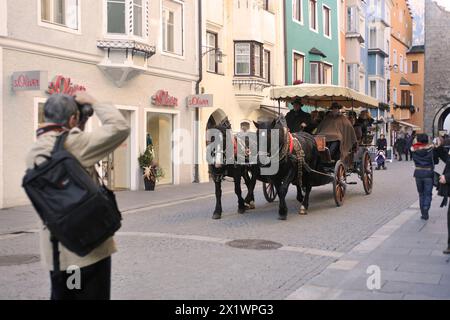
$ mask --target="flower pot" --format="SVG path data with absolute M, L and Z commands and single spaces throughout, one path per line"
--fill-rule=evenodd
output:
M 155 182 L 144 178 L 144 183 L 146 192 L 147 191 L 154 191 L 155 189 Z

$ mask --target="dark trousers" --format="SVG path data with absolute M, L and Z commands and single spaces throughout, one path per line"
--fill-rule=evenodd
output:
M 419 194 L 420 202 L 420 209 L 428 211 L 430 209 L 431 205 L 432 198 L 433 182 L 433 178 L 416 178 L 416 182 L 417 188 Z
M 412 161 L 412 153 L 410 149 L 408 147 L 405 151 L 406 161 L 409 161 L 410 158 Z
M 447 216 L 447 220 L 448 236 L 448 248 L 450 248 L 450 205 L 448 207 Z
M 111 276 L 111 257 L 110 257 L 91 265 L 80 269 L 80 278 L 81 288 L 70 290 L 67 284 L 69 278 L 73 277 L 74 273 L 67 273 L 66 271 L 50 272 L 51 284 L 51 300 L 110 300 Z
M 334 141 L 327 143 L 330 153 L 332 160 L 338 161 L 339 159 L 340 161 L 340 141 Z

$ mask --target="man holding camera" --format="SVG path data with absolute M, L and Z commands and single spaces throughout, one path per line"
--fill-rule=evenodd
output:
M 94 166 L 122 144 L 127 138 L 130 132 L 130 128 L 121 113 L 113 105 L 98 103 L 95 99 L 85 92 L 77 92 L 75 97 L 59 94 L 51 96 L 44 105 L 45 124 L 37 132 L 37 139 L 28 154 L 26 162 L 28 169 L 43 163 L 53 150 L 57 137 L 65 132 L 69 132 L 65 144 L 65 149 L 73 155 L 87 171 L 95 182 L 99 184 L 99 177 Z M 42 260 L 47 269 L 50 270 L 52 300 L 110 300 L 111 274 L 111 255 L 117 251 L 113 238 L 108 239 L 85 257 L 79 257 L 59 243 L 58 248 L 59 254 L 60 270 L 53 270 L 55 253 L 52 246 L 51 236 L 47 228 L 42 223 L 40 234 L 40 243 Z M 103 125 L 89 133 L 84 131 L 84 125 L 94 111 Z M 66 271 L 75 269 L 79 268 L 80 285 L 71 290 L 70 279 L 74 272 Z

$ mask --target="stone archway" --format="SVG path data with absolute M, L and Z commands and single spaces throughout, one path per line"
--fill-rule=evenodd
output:
M 450 102 L 446 104 L 442 105 L 440 109 L 438 109 L 438 110 L 434 117 L 433 126 L 433 135 L 436 136 L 438 135 L 440 131 L 444 130 L 444 128 L 446 120 L 450 115 Z

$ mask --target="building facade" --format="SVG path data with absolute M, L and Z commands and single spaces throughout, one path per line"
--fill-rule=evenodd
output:
M 43 105 L 51 92 L 69 93 L 73 88 L 85 89 L 99 100 L 112 103 L 119 108 L 131 126 L 131 136 L 115 152 L 103 161 L 99 170 L 111 188 L 122 190 L 137 190 L 143 187 L 142 175 L 137 160 L 139 153 L 144 151 L 148 143 L 152 142 L 156 152 L 156 159 L 164 170 L 165 176 L 159 183 L 166 184 L 191 183 L 194 175 L 193 156 L 194 139 L 190 138 L 180 141 L 180 132 L 191 133 L 195 114 L 186 108 L 186 98 L 193 93 L 198 79 L 198 10 L 197 1 L 191 0 L 130 1 L 46 0 L 39 1 L 7 0 L 0 3 L 0 87 L 0 208 L 28 203 L 21 186 L 21 180 L 25 170 L 25 155 L 35 139 L 35 131 L 43 121 Z M 93 117 L 86 126 L 88 131 L 100 125 L 99 120 Z
M 407 58 L 410 72 L 407 80 L 411 83 L 411 103 L 414 108 L 415 112 L 411 116 L 411 123 L 417 127 L 420 128 L 419 132 L 425 132 L 424 121 L 424 93 L 425 77 L 425 45 L 420 45 L 414 46 L 407 52 Z
M 296 81 L 301 81 L 307 83 L 340 84 L 340 68 L 342 61 L 339 48 L 341 40 L 340 35 L 339 15 L 340 1 L 330 0 L 285 0 L 286 12 L 286 74 L 287 84 L 292 84 Z
M 274 117 L 278 112 L 278 105 L 268 98 L 268 88 L 274 85 L 284 85 L 284 28 L 283 3 L 279 1 L 239 0 L 202 0 L 203 67 L 202 80 L 200 84 L 201 93 L 213 95 L 213 107 L 199 109 L 199 182 L 209 181 L 208 168 L 206 161 L 206 130 L 217 124 L 227 116 L 230 121 L 234 132 L 240 131 L 241 125 L 247 125 L 251 130 L 255 130 L 253 122 L 261 118 Z
M 436 4 L 434 1 L 426 0 L 425 5 L 425 85 L 424 106 L 425 110 L 424 119 L 426 133 L 437 135 L 440 130 L 444 130 L 444 125 L 450 113 L 450 85 L 447 80 L 450 73 L 450 65 L 448 62 L 450 58 L 450 34 L 442 30 L 447 30 L 450 23 L 450 12 Z
M 413 20 L 411 11 L 407 0 L 394 0 L 391 15 L 391 56 L 390 61 L 391 65 L 390 80 L 390 96 L 391 114 L 395 121 L 394 128 L 394 132 L 417 130 L 421 129 L 411 123 L 412 114 L 416 112 L 412 102 L 412 85 L 409 80 L 410 68 L 407 53 L 410 49 L 412 45 L 412 30 Z

